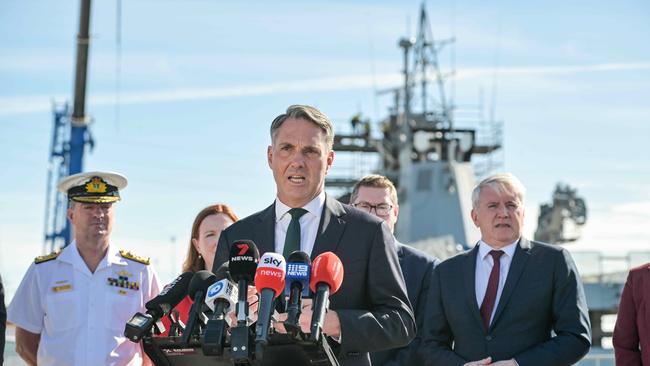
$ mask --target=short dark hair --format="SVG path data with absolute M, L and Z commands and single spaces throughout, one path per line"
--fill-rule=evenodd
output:
M 394 205 L 398 205 L 397 191 L 393 183 L 386 177 L 381 175 L 376 174 L 372 174 L 364 177 L 356 183 L 351 194 L 350 199 L 351 205 L 357 199 L 360 187 L 388 188 L 389 192 L 390 198 Z
M 290 105 L 287 109 L 285 113 L 278 116 L 273 120 L 270 129 L 270 135 L 273 143 L 277 131 L 288 118 L 301 119 L 314 123 L 316 125 L 325 133 L 326 143 L 330 151 L 333 149 L 333 145 L 334 135 L 332 123 L 326 115 L 314 107 L 306 105 Z

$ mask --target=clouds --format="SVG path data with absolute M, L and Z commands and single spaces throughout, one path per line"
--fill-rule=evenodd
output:
M 217 99 L 302 92 L 313 92 L 377 88 L 387 88 L 400 86 L 402 79 L 400 73 L 385 73 L 374 76 L 369 74 L 345 75 L 330 77 L 256 84 L 213 87 L 191 87 L 136 91 L 124 91 L 120 93 L 120 104 L 141 104 L 162 103 L 193 100 Z M 507 78 L 573 75 L 584 73 L 595 73 L 650 70 L 650 62 L 640 62 L 638 63 L 613 63 L 559 66 L 501 67 L 498 71 L 500 78 L 507 82 Z M 65 94 L 54 95 L 39 95 L 0 97 L 0 117 L 21 114 L 40 112 L 51 110 L 51 100 L 65 100 Z M 491 68 L 465 68 L 457 70 L 457 79 L 462 80 L 474 80 L 491 76 L 495 71 Z M 89 104 L 96 106 L 114 105 L 116 98 L 115 91 L 105 93 L 94 93 L 89 96 Z

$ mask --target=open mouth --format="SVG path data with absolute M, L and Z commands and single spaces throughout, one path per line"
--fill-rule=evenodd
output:
M 498 228 L 511 228 L 511 225 L 506 223 L 499 223 L 501 224 L 496 224 L 495 227 Z
M 288 179 L 289 181 L 296 184 L 300 184 L 304 182 L 305 181 L 305 177 L 304 176 L 296 175 L 292 175 L 288 177 Z

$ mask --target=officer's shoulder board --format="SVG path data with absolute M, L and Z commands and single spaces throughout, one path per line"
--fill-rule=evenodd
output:
M 120 250 L 119 252 L 122 257 L 145 265 L 149 265 L 150 263 L 150 259 L 136 255 L 128 251 L 124 250 Z
M 58 250 L 49 254 L 41 256 L 36 257 L 34 261 L 35 264 L 38 264 L 43 263 L 48 261 L 53 260 L 57 258 L 61 252 Z

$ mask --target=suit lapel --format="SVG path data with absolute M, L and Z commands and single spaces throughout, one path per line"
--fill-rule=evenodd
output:
M 462 271 L 464 275 L 464 287 L 466 300 L 473 317 L 482 330 L 484 328 L 476 298 L 475 281 L 476 263 L 478 252 L 478 243 L 475 247 L 464 255 L 464 259 Z
M 531 245 L 529 241 L 522 237 L 516 248 L 508 273 L 504 287 L 493 319 L 491 324 L 491 328 L 495 325 L 508 302 L 516 287 L 519 279 L 524 270 L 530 254 L 529 252 Z
M 254 230 L 254 241 L 260 251 L 260 255 L 267 252 L 275 252 L 275 202 L 266 209 L 260 213 L 259 218 Z
M 336 252 L 340 239 L 345 227 L 346 223 L 342 218 L 345 214 L 342 204 L 336 200 L 326 195 L 325 202 L 314 246 L 311 255 L 312 260 L 320 254 L 329 251 Z

